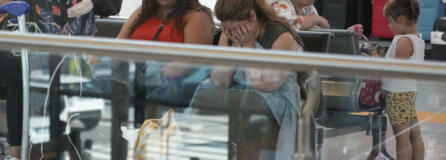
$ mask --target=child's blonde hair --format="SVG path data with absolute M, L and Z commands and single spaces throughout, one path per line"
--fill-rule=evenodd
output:
M 384 16 L 387 18 L 391 18 L 396 20 L 398 17 L 403 16 L 407 19 L 407 23 L 408 25 L 412 24 L 416 24 L 418 22 L 418 18 L 420 14 L 420 5 L 418 1 L 419 0 L 390 0 L 386 5 L 384 8 Z

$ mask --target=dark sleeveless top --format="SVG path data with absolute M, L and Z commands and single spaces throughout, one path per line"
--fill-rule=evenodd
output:
M 266 25 L 264 34 L 258 42 L 261 44 L 264 49 L 271 49 L 273 44 L 278 38 L 281 35 L 286 32 L 290 32 L 288 28 L 287 28 L 283 25 L 279 23 L 271 23 L 271 24 Z M 304 48 L 303 46 L 304 46 L 299 36 L 295 37 L 294 38 L 301 47 Z M 229 45 L 232 45 L 232 41 L 230 39 L 229 41 Z

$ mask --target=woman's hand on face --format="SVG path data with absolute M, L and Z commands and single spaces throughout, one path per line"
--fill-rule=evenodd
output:
M 232 34 L 234 35 L 236 39 L 241 45 L 249 47 L 255 47 L 255 42 L 257 38 L 257 34 L 256 33 L 257 31 L 258 30 L 253 27 L 248 26 L 248 23 L 243 23 L 234 29 Z
M 232 41 L 233 41 L 234 44 L 239 44 L 239 42 L 232 33 L 232 30 L 224 27 L 222 29 L 223 32 L 226 36 L 227 37 Z
M 257 31 L 258 31 L 254 26 L 250 26 L 250 25 L 247 21 L 247 23 L 240 24 L 236 27 L 232 28 L 227 28 L 223 27 L 223 33 L 231 40 L 236 44 L 240 45 L 243 47 L 250 47 L 254 48 L 255 46 L 255 42 L 257 38 Z

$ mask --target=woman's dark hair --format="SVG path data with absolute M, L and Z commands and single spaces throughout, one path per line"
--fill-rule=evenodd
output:
M 254 10 L 258 19 L 262 25 L 272 24 L 273 23 L 277 23 L 281 24 L 287 28 L 291 34 L 297 38 L 298 37 L 296 33 L 292 28 L 285 18 L 279 17 L 271 7 L 267 4 L 265 0 L 217 0 L 215 7 L 214 12 L 217 18 L 221 21 L 232 21 L 249 20 L 251 17 L 251 10 Z
M 169 20 L 171 19 L 175 19 L 175 23 L 174 25 L 177 29 L 181 31 L 184 29 L 185 25 L 185 16 L 191 11 L 201 11 L 206 13 L 209 17 L 212 22 L 212 13 L 210 9 L 200 4 L 198 0 L 177 0 L 175 7 L 175 9 L 168 15 L 167 19 Z M 136 25 L 131 28 L 133 32 L 136 28 L 138 26 L 145 22 L 146 20 L 155 16 L 156 16 L 160 6 L 156 0 L 143 0 L 142 3 L 142 10 L 136 21 Z
M 418 22 L 418 18 L 420 14 L 420 5 L 418 1 L 419 0 L 390 0 L 386 5 L 384 8 L 384 16 L 388 18 L 391 18 L 396 20 L 398 17 L 403 16 L 408 20 L 407 23 L 410 24 L 415 24 Z

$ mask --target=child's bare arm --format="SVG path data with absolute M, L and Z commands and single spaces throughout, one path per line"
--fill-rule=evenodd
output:
M 316 25 L 321 27 L 322 28 L 330 28 L 330 26 L 328 20 L 321 16 L 315 15 L 306 15 L 308 16 L 303 16 L 303 25 L 301 26 L 301 30 L 306 30 L 310 29 L 314 26 Z
M 405 37 L 403 38 L 402 38 L 398 41 L 396 51 L 396 58 L 403 59 L 407 59 L 413 55 L 414 50 L 413 45 L 410 39 Z

